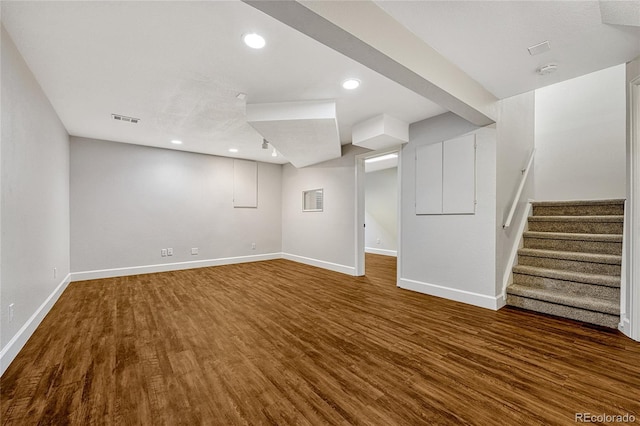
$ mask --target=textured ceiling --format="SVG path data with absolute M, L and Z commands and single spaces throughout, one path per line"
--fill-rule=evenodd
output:
M 499 98 L 508 97 L 629 61 L 640 55 L 640 27 L 605 24 L 602 20 L 599 1 L 401 1 L 375 1 L 378 5 Z M 619 18 L 637 10 L 638 0 L 630 1 L 605 1 L 606 15 Z M 536 56 L 531 56 L 526 48 L 547 40 L 551 43 L 551 50 Z M 551 62 L 558 64 L 558 71 L 542 77 L 535 72 L 537 68 Z
M 430 101 L 239 1 L 211 2 L 101 2 L 2 2 L 2 21 L 71 135 L 280 163 L 288 162 L 285 157 L 271 157 L 271 150 L 261 150 L 262 137 L 246 123 L 244 102 L 255 103 L 324 100 L 335 100 L 339 133 L 342 143 L 350 142 L 352 124 L 385 112 L 407 122 L 413 122 L 442 113 L 444 109 Z M 241 36 L 248 32 L 258 32 L 266 38 L 267 44 L 263 50 L 252 50 L 242 43 Z M 362 80 L 361 88 L 347 92 L 340 83 L 349 76 Z M 111 119 L 111 112 L 139 118 L 139 124 L 117 122 Z M 183 146 L 170 145 L 172 139 L 183 140 Z M 235 98 L 239 92 L 246 93 L 245 101 Z M 237 148 L 239 153 L 229 153 L 229 148 Z
M 340 142 L 350 143 L 352 125 L 383 113 L 411 123 L 446 112 L 442 107 L 270 17 L 240 1 L 210 2 L 173 1 L 169 2 L 80 1 L 76 2 L 1 2 L 2 21 L 71 135 L 280 163 L 288 162 L 285 157 L 271 157 L 271 151 L 261 149 L 262 137 L 245 120 L 245 103 L 335 100 Z M 500 99 L 631 60 L 640 54 L 640 30 L 628 16 L 638 9 L 638 1 L 399 1 L 376 1 L 379 6 Z M 247 48 L 241 41 L 242 34 L 256 31 L 266 36 L 267 46 L 260 51 Z M 552 50 L 531 57 L 526 47 L 548 40 Z M 360 89 L 346 92 L 339 84 L 349 76 L 362 80 Z M 558 72 L 545 76 L 536 75 L 536 68 L 550 62 L 558 63 Z M 111 112 L 142 119 L 137 125 L 111 120 Z M 170 145 L 172 138 L 184 141 L 182 146 Z M 239 92 L 246 93 L 244 101 L 236 98 Z M 229 153 L 229 148 L 238 148 L 238 153 Z

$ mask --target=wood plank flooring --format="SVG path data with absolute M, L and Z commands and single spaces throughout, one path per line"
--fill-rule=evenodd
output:
M 623 415 L 630 412 L 640 423 L 640 345 L 617 332 L 508 308 L 495 312 L 395 288 L 395 258 L 367 255 L 367 277 L 355 278 L 283 260 L 72 283 L 0 380 L 2 425 L 62 424 L 191 425 L 557 425 L 574 424 L 575 413 Z

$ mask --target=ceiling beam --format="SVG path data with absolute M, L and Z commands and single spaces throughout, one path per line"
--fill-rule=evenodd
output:
M 497 98 L 485 89 L 477 82 L 403 26 L 371 1 L 307 1 L 301 2 L 289 0 L 264 1 L 259 0 L 242 0 L 246 3 L 280 21 L 434 102 L 476 125 L 485 126 L 495 122 Z

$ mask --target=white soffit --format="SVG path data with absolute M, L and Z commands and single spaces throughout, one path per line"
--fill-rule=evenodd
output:
M 297 168 L 303 167 L 341 157 L 341 147 L 336 116 L 336 104 L 332 101 L 314 101 L 312 102 L 298 102 L 247 104 L 246 109 L 247 122 L 266 139 Z
M 409 139 L 409 124 L 404 122 L 386 114 L 382 114 L 365 121 L 355 124 L 352 128 L 352 143 L 354 145 L 374 150 L 380 150 L 407 143 Z

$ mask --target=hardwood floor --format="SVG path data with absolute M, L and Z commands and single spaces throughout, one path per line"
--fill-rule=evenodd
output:
M 367 254 L 367 277 L 355 278 L 283 260 L 72 283 L 0 380 L 2 424 L 253 425 L 420 425 L 555 425 L 574 424 L 575 413 L 622 415 L 630 412 L 640 423 L 640 345 L 613 331 L 509 308 L 495 312 L 395 288 L 395 259 Z

